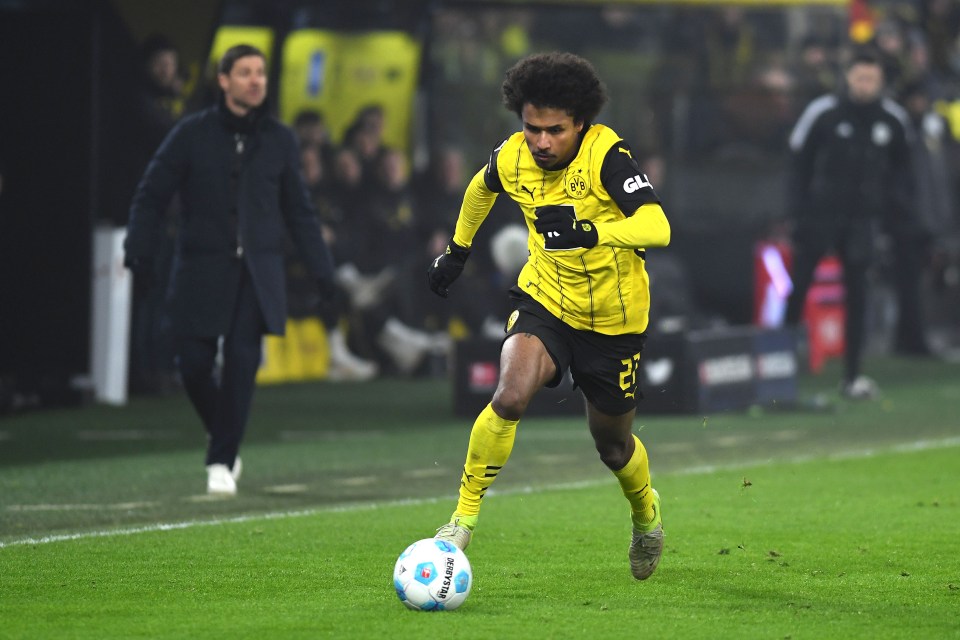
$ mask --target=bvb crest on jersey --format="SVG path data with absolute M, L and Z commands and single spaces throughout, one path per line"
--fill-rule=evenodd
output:
M 573 171 L 569 171 L 564 177 L 564 187 L 566 194 L 575 199 L 581 199 L 585 197 L 589 189 L 589 183 L 587 179 L 587 174 L 582 167 Z

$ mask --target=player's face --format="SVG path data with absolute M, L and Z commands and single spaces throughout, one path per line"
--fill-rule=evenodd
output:
M 545 170 L 563 165 L 573 158 L 578 147 L 579 134 L 583 127 L 583 122 L 575 123 L 573 117 L 563 110 L 552 108 L 539 108 L 527 102 L 522 108 L 521 115 L 526 143 L 537 165 Z
M 873 102 L 879 97 L 883 87 L 883 71 L 881 66 L 877 64 L 858 63 L 851 66 L 846 75 L 849 98 L 854 102 L 863 104 Z
M 266 97 L 267 81 L 264 59 L 256 54 L 237 59 L 228 74 L 218 73 L 219 84 L 224 93 L 226 104 L 233 112 L 243 115 L 262 104 Z

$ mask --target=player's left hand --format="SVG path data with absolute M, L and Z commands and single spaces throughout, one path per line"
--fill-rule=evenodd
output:
M 551 250 L 595 247 L 598 241 L 598 233 L 595 225 L 589 220 L 577 220 L 571 206 L 548 205 L 537 209 L 534 224 L 536 231 L 544 235 L 546 249 Z

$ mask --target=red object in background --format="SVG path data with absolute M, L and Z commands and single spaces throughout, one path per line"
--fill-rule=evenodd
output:
M 810 370 L 814 373 L 819 373 L 828 357 L 841 357 L 845 350 L 845 290 L 842 282 L 843 272 L 842 265 L 836 257 L 828 256 L 820 261 L 815 271 L 814 280 L 806 296 L 803 313 L 808 333 L 809 359 Z

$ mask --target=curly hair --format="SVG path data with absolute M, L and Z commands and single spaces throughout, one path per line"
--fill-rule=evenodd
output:
M 553 108 L 565 111 L 577 122 L 591 123 L 607 100 L 606 88 L 594 68 L 587 60 L 570 53 L 553 52 L 531 55 L 521 60 L 508 70 L 501 88 L 503 103 L 506 108 L 520 116 L 523 106 L 528 103 L 539 108 Z

